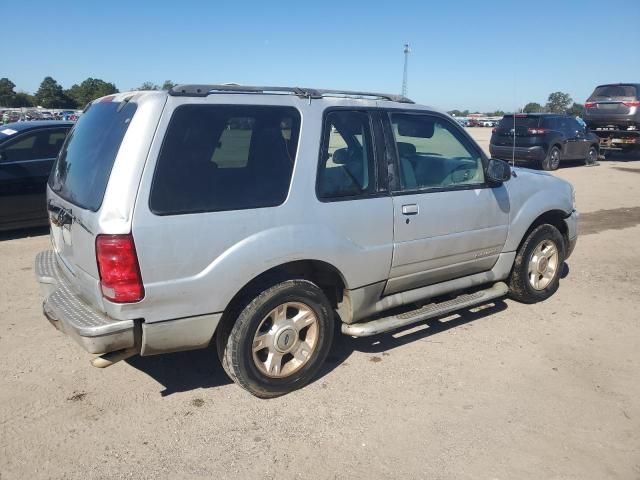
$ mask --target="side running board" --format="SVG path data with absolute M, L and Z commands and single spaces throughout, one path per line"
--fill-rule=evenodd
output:
M 343 334 L 358 337 L 370 336 L 404 327 L 426 319 L 444 315 L 466 308 L 485 303 L 491 300 L 505 296 L 508 292 L 508 286 L 503 282 L 498 282 L 489 288 L 472 293 L 466 294 L 462 294 L 453 299 L 444 301 L 439 303 L 430 303 L 414 310 L 374 320 L 350 324 L 342 324 L 341 330 Z

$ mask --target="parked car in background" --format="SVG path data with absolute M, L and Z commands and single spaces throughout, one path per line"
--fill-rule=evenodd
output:
M 562 160 L 584 160 L 586 164 L 592 164 L 597 161 L 599 153 L 599 138 L 583 126 L 573 117 L 567 115 L 540 113 L 505 115 L 493 131 L 490 142 L 490 152 L 493 157 L 508 160 L 525 161 L 532 162 L 539 167 L 545 170 L 556 170 Z
M 46 184 L 53 164 L 73 123 L 49 120 L 50 121 L 39 121 L 12 123 L 0 126 L 0 231 L 47 224 L 46 193 Z
M 635 131 L 640 130 L 640 84 L 619 84 L 598 85 L 585 103 L 585 110 L 584 119 L 590 129 L 595 129 L 604 127 L 619 130 L 628 130 Z
M 48 184 L 52 248 L 37 255 L 36 274 L 44 295 L 43 311 L 52 324 L 78 341 L 89 352 L 102 355 L 92 362 L 101 368 L 128 357 L 207 347 L 214 337 L 224 370 L 239 385 L 261 398 L 281 395 L 308 383 L 321 367 L 331 347 L 337 321 L 344 335 L 368 337 L 505 296 L 529 303 L 545 300 L 557 291 L 563 266 L 577 239 L 577 217 L 572 186 L 562 179 L 518 169 L 516 177 L 505 161 L 487 158 L 483 151 L 452 117 L 395 95 L 295 88 L 216 85 L 181 85 L 164 92 L 124 92 L 96 100 L 86 109 L 59 155 Z

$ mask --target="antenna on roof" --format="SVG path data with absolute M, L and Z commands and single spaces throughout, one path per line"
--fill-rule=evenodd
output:
M 408 42 L 404 46 L 404 68 L 403 75 L 402 90 L 401 95 L 406 98 L 407 95 L 408 72 L 408 60 L 410 49 Z

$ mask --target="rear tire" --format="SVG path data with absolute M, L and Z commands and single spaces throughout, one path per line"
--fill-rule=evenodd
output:
M 549 224 L 542 224 L 532 230 L 521 245 L 517 253 L 511 273 L 508 280 L 508 284 L 510 289 L 509 296 L 517 301 L 529 304 L 545 300 L 554 294 L 558 289 L 561 271 L 565 261 L 565 246 L 563 237 L 557 228 Z
M 585 165 L 589 166 L 598 164 L 597 163 L 599 153 L 598 149 L 595 145 L 591 145 L 588 151 L 587 152 L 585 159 Z
M 280 396 L 302 387 L 312 380 L 324 362 L 332 344 L 334 329 L 334 319 L 332 307 L 322 290 L 313 283 L 306 280 L 297 279 L 284 281 L 266 289 L 245 304 L 234 323 L 220 329 L 217 341 L 218 352 L 224 369 L 231 379 L 240 386 L 259 398 L 271 398 Z
M 541 167 L 543 170 L 550 171 L 557 170 L 559 166 L 560 162 L 560 157 L 561 153 L 560 149 L 556 146 L 552 146 L 549 150 L 545 159 L 541 163 Z

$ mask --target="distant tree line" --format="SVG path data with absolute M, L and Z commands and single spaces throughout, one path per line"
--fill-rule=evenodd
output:
M 584 105 L 574 102 L 569 93 L 559 92 L 553 92 L 548 96 L 547 103 L 544 105 L 534 102 L 527 103 L 522 110 L 523 113 L 565 113 L 574 116 L 583 116 L 584 112 Z M 456 109 L 448 112 L 452 116 L 465 117 L 470 114 L 469 110 L 465 110 L 461 111 Z M 483 112 L 487 116 L 500 116 L 504 115 L 504 111 L 499 110 L 492 112 Z
M 72 85 L 69 89 L 64 89 L 53 77 L 47 76 L 42 81 L 37 91 L 33 94 L 15 90 L 16 85 L 8 78 L 0 78 L 0 106 L 7 107 L 32 107 L 41 106 L 45 108 L 82 108 L 91 101 L 97 98 L 120 92 L 115 84 L 100 79 L 88 78 L 79 84 Z M 160 86 L 150 82 L 145 82 L 135 90 L 168 90 L 176 84 L 168 79 Z

